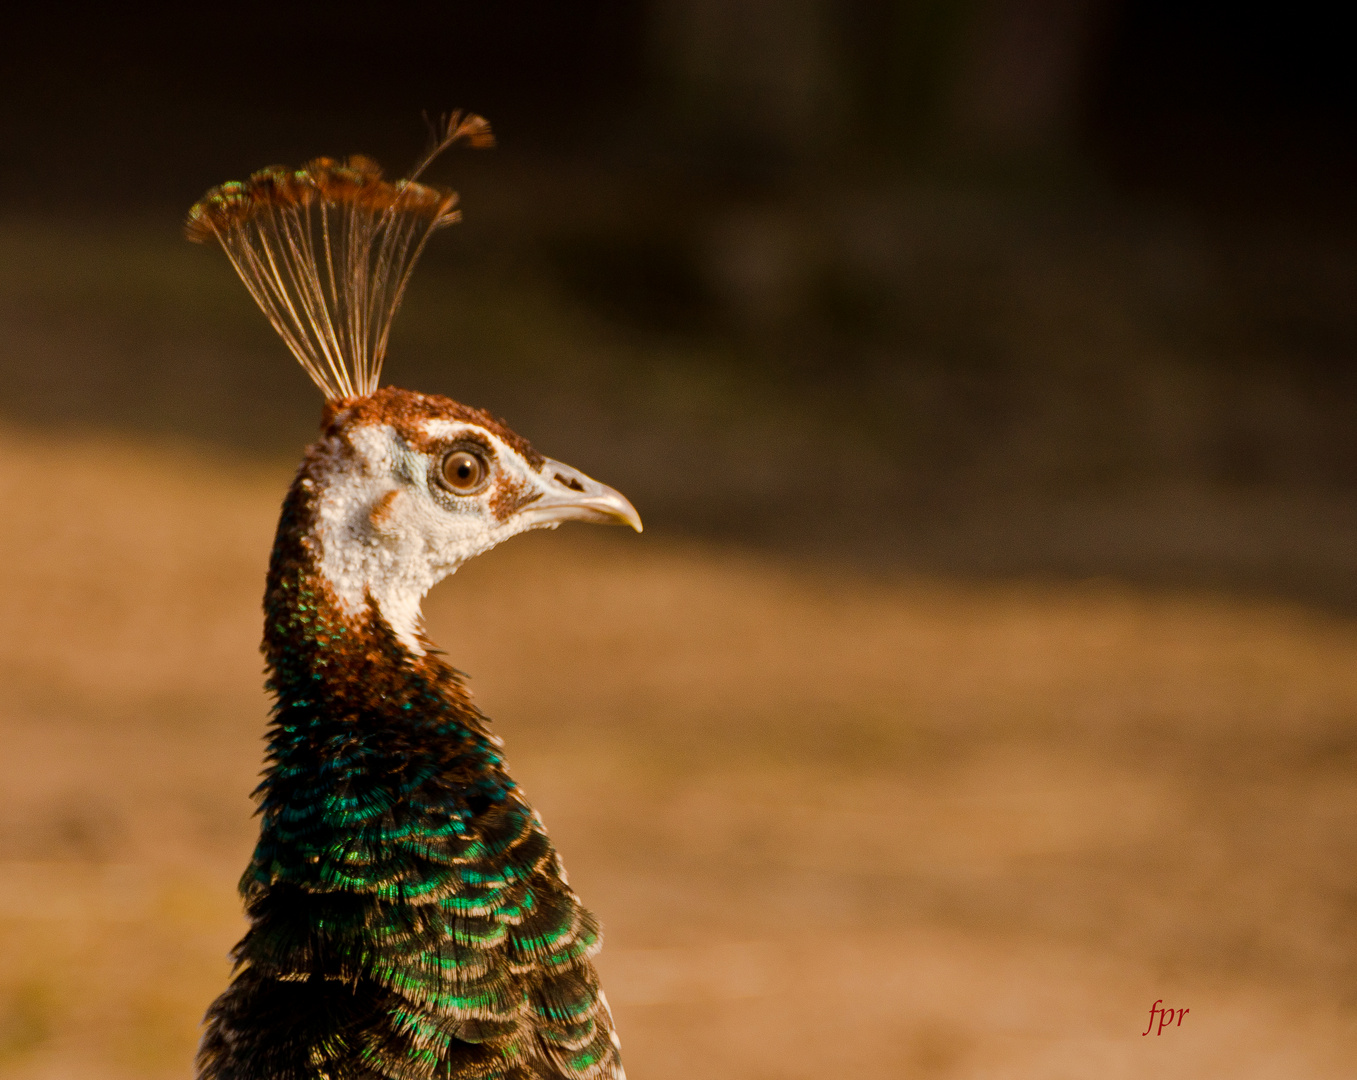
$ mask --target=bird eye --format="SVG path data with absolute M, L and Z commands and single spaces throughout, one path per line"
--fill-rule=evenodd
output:
M 466 494 L 473 492 L 481 485 L 488 473 L 488 466 L 482 457 L 468 450 L 458 450 L 449 454 L 443 462 L 442 475 L 445 484 L 455 493 Z

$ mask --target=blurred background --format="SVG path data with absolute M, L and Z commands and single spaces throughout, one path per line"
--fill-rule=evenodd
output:
M 517 541 L 432 594 L 429 624 L 498 724 L 585 897 L 610 930 L 602 964 L 633 1076 L 1347 1076 L 1357 1055 L 1357 427 L 1356 81 L 1339 15 L 1326 6 L 1135 0 L 611 0 L 186 7 L 167 19 L 104 4 L 28 10 L 0 38 L 0 589 L 7 605 L 0 656 L 0 1076 L 182 1076 L 241 924 L 232 887 L 253 842 L 249 802 L 267 704 L 259 687 L 258 598 L 277 503 L 320 404 L 219 253 L 182 241 L 183 213 L 209 187 L 267 164 L 364 151 L 401 174 L 425 146 L 424 114 L 466 107 L 492 120 L 500 147 L 441 158 L 429 177 L 461 191 L 466 221 L 432 243 L 395 327 L 386 380 L 488 408 L 547 452 L 621 488 L 647 519 L 643 539 L 576 532 Z M 1142 1037 L 1154 1000 L 1193 1009 L 1179 1030 Z

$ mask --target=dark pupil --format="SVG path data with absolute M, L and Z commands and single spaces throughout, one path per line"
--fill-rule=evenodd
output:
M 444 468 L 444 474 L 449 483 L 456 488 L 462 489 L 474 487 L 480 480 L 482 473 L 482 464 L 473 454 L 466 452 L 459 452 L 450 456 Z

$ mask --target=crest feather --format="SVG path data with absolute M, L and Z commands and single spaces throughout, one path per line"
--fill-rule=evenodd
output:
M 190 209 L 185 227 L 187 239 L 200 243 L 217 240 L 258 305 L 329 403 L 364 397 L 376 390 L 392 324 L 414 265 L 433 232 L 460 219 L 455 192 L 416 180 L 435 158 L 458 141 L 480 148 L 495 143 L 488 123 L 479 116 L 453 113 L 436 131 L 430 148 L 407 179 L 387 181 L 375 160 L 359 154 L 342 161 L 319 157 L 297 170 L 275 165 L 256 172 L 245 182 L 232 181 L 211 189 Z

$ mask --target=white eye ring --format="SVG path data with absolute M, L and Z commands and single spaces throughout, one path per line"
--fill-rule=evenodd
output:
M 476 492 L 483 486 L 489 475 L 489 466 L 482 455 L 470 449 L 460 448 L 452 451 L 444 459 L 440 470 L 440 474 L 443 484 L 455 494 L 466 495 Z

